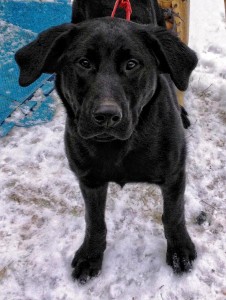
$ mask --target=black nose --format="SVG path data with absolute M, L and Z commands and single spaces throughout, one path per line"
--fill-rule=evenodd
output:
M 121 121 L 122 117 L 122 113 L 120 107 L 116 104 L 110 103 L 112 104 L 102 104 L 97 107 L 96 108 L 93 113 L 93 118 L 95 123 L 100 126 L 111 127 L 115 126 L 116 125 Z

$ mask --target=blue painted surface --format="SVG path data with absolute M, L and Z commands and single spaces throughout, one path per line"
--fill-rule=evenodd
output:
M 46 74 L 41 76 L 37 81 L 28 87 L 24 88 L 20 87 L 18 83 L 19 71 L 14 59 L 15 52 L 23 46 L 35 39 L 38 33 L 50 27 L 64 23 L 70 22 L 71 14 L 71 7 L 67 0 L 59 0 L 56 2 L 51 2 L 17 1 L 5 1 L 0 1 L 0 39 L 1 43 L 0 48 L 0 137 L 6 135 L 15 125 L 20 126 L 30 126 L 51 120 L 53 116 L 53 111 L 49 93 L 54 89 L 54 82 L 49 80 L 50 76 Z M 22 105 L 29 102 L 37 88 L 41 88 L 46 98 L 40 107 L 38 112 L 29 114 L 29 118 L 25 115 L 23 120 L 17 124 L 6 119 L 17 109 L 23 109 Z M 32 104 L 30 110 L 34 105 Z M 46 105 L 44 104 L 46 100 Z
M 31 30 L 33 32 L 38 33 L 52 26 L 55 26 L 63 23 L 70 22 L 71 12 L 71 6 L 66 3 L 52 2 L 28 2 L 26 1 L 20 2 L 9 1 L 0 3 L 0 18 L 7 22 L 25 29 Z

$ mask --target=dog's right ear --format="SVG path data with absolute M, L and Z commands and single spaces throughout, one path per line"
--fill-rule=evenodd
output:
M 149 25 L 149 24 L 144 27 L 146 31 L 142 33 L 145 38 L 145 42 L 148 48 L 157 60 L 159 72 L 162 73 L 169 73 L 174 83 L 179 90 L 184 91 L 187 89 L 191 73 L 195 68 L 198 62 L 196 53 L 185 44 L 177 37 L 164 28 L 157 26 Z
M 56 70 L 58 60 L 68 45 L 70 33 L 75 29 L 75 25 L 70 23 L 53 27 L 40 33 L 36 39 L 16 52 L 15 57 L 16 62 L 19 66 L 20 70 L 19 84 L 22 86 L 27 86 L 34 82 L 35 80 L 39 78 L 42 73 L 54 73 Z

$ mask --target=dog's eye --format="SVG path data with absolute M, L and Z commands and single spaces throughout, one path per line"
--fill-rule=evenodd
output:
M 91 64 L 89 60 L 85 58 L 81 59 L 80 59 L 78 63 L 84 68 L 89 69 L 91 68 Z
M 126 70 L 129 71 L 133 69 L 139 65 L 139 62 L 137 60 L 133 59 L 132 59 L 128 61 L 126 65 Z

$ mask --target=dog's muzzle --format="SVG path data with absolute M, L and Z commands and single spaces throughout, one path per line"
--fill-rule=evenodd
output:
M 79 135 L 83 138 L 88 140 L 92 140 L 100 142 L 109 142 L 115 140 L 125 140 L 129 138 L 132 132 L 132 122 L 126 109 L 120 106 L 116 101 L 108 100 L 100 101 L 94 104 L 89 114 L 82 113 L 79 119 L 78 130 Z M 85 112 L 85 110 L 82 111 Z

